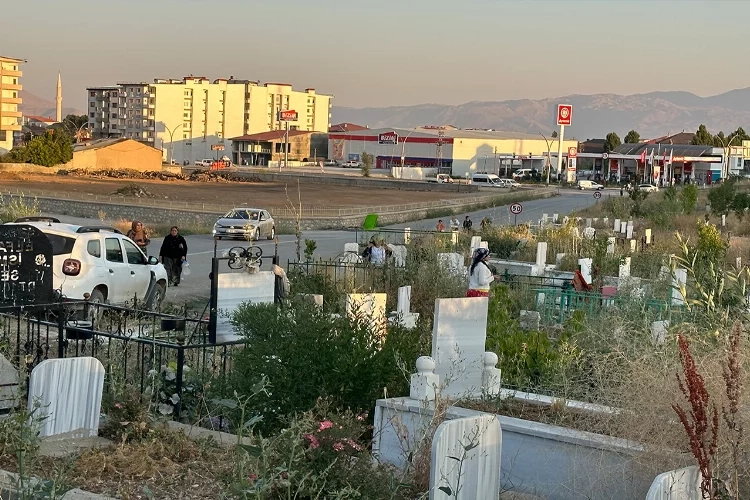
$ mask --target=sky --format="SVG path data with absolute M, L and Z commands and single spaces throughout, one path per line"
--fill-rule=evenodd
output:
M 230 77 L 292 84 L 295 89 L 315 88 L 317 92 L 335 95 L 334 106 L 377 107 L 431 103 L 449 104 L 599 93 L 634 94 L 662 90 L 682 90 L 705 96 L 750 86 L 749 50 L 746 37 L 750 8 L 749 0 L 181 0 L 37 0 L 25 2 L 3 2 L 0 20 L 0 55 L 27 59 L 21 81 L 26 91 L 53 101 L 58 70 L 62 73 L 64 106 L 85 109 L 87 86 L 198 75 L 212 79 Z

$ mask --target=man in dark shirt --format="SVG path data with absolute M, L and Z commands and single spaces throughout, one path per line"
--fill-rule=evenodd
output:
M 171 227 L 170 233 L 165 237 L 161 247 L 159 257 L 166 270 L 170 284 L 170 286 L 178 286 L 182 272 L 182 264 L 186 259 L 188 249 L 186 241 L 179 233 L 178 226 Z

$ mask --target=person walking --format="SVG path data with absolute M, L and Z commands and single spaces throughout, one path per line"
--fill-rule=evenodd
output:
M 466 232 L 470 232 L 472 227 L 473 223 L 470 218 L 471 217 L 467 215 L 463 223 L 463 228 Z
M 383 265 L 392 252 L 385 242 L 384 238 L 376 236 L 373 236 L 370 241 L 367 248 L 363 251 L 362 257 L 371 264 L 379 266 Z
M 182 271 L 182 266 L 186 259 L 188 248 L 186 241 L 180 234 L 177 226 L 173 226 L 170 230 L 170 234 L 165 237 L 161 246 L 159 257 L 165 268 L 168 276 L 169 286 L 179 286 Z
M 438 232 L 444 232 L 445 228 L 444 224 L 442 220 L 439 220 L 436 226 L 437 233 Z
M 150 242 L 147 234 L 141 221 L 133 221 L 131 225 L 131 229 L 125 235 L 132 240 L 144 253 L 147 253 L 146 249 Z
M 489 297 L 490 285 L 494 280 L 495 276 L 487 261 L 489 257 L 489 250 L 485 248 L 480 248 L 475 251 L 473 256 L 469 274 L 469 287 L 465 297 Z
M 451 231 L 457 231 L 459 230 L 461 226 L 459 221 L 457 217 L 454 215 L 450 222 L 450 225 Z

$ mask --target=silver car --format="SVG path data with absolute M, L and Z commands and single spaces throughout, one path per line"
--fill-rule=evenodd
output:
M 224 238 L 229 239 L 259 240 L 264 236 L 271 241 L 275 236 L 275 223 L 273 218 L 268 211 L 262 209 L 248 208 L 243 207 L 241 208 L 234 208 L 218 220 L 214 225 L 213 234 L 216 239 L 220 239 Z

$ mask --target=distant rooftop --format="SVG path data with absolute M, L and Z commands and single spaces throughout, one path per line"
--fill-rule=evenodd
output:
M 26 60 L 22 59 L 14 58 L 0 55 L 0 60 L 8 62 L 14 62 L 23 63 L 27 62 Z
M 356 131 L 367 130 L 368 127 L 355 124 L 353 123 L 346 122 L 332 125 L 329 128 L 329 132 L 339 132 Z
M 270 142 L 282 140 L 284 139 L 286 131 L 284 130 L 274 130 L 272 131 L 264 132 L 236 137 L 229 140 L 234 141 L 242 141 L 251 142 L 255 141 L 260 142 Z M 309 131 L 289 130 L 289 138 L 314 133 Z

